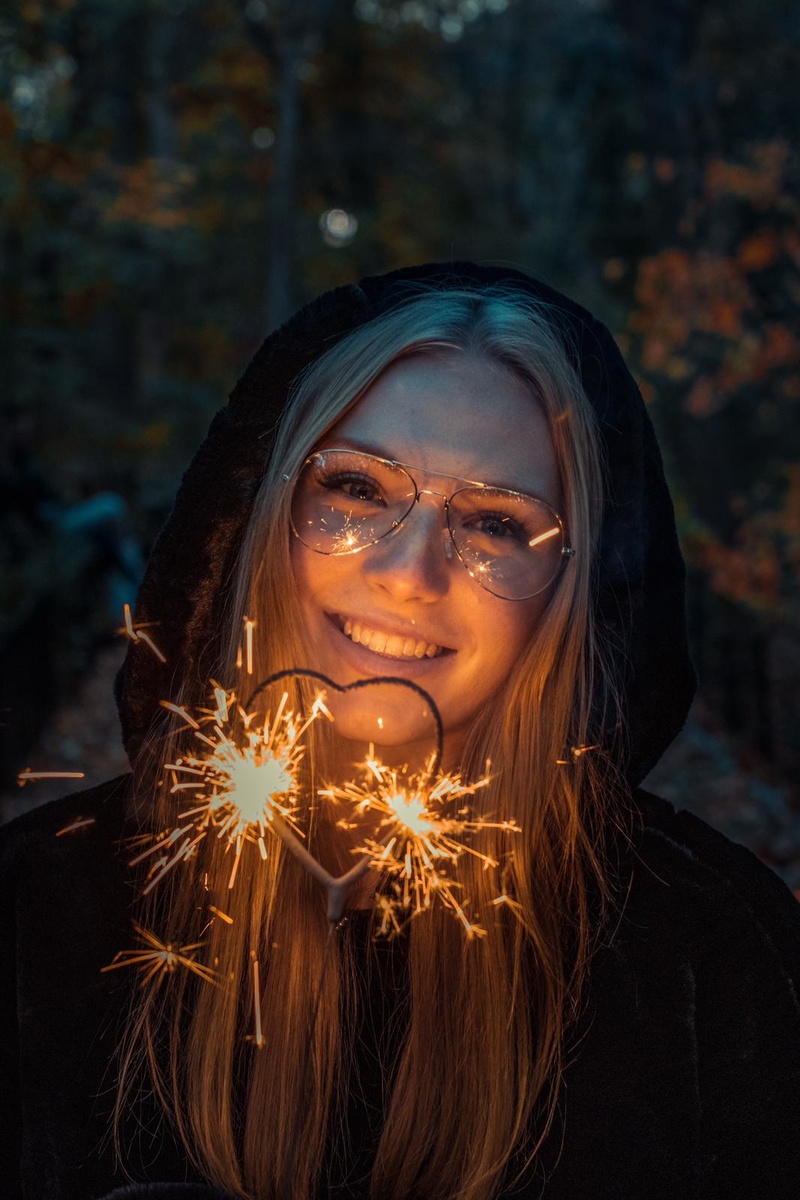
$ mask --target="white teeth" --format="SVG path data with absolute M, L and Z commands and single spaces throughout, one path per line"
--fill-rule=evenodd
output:
M 385 634 L 372 632 L 367 643 L 369 649 L 376 653 L 382 654 L 386 648 L 387 638 Z
M 435 644 L 396 635 L 388 635 L 368 628 L 348 618 L 344 620 L 343 631 L 353 642 L 363 645 L 375 653 L 394 658 L 413 657 L 420 659 L 425 657 L 432 658 L 442 653 L 442 648 Z

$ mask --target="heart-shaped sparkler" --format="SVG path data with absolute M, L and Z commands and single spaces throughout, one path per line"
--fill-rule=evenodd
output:
M 173 776 L 172 794 L 186 794 L 188 806 L 179 813 L 177 826 L 157 838 L 133 860 L 131 866 L 149 857 L 152 863 L 144 891 L 149 891 L 179 862 L 191 858 L 209 833 L 226 841 L 233 854 L 228 887 L 233 888 L 244 848 L 257 845 L 263 859 L 268 858 L 267 839 L 276 835 L 326 891 L 328 918 L 333 925 L 340 920 L 351 888 L 371 869 L 381 873 L 388 883 L 377 895 L 382 933 L 400 932 L 399 914 L 418 916 L 437 898 L 459 918 L 470 937 L 484 932 L 467 916 L 467 904 L 453 867 L 462 854 L 475 855 L 486 868 L 499 866 L 496 859 L 467 843 L 465 835 L 489 828 L 518 833 L 519 827 L 512 821 L 497 822 L 472 815 L 469 807 L 452 805 L 489 784 L 488 775 L 471 784 L 441 771 L 444 726 L 434 700 L 421 686 L 398 676 L 380 676 L 343 686 L 317 671 L 293 667 L 273 674 L 255 687 L 245 707 L 235 705 L 235 696 L 214 685 L 215 708 L 199 710 L 197 720 L 185 709 L 164 701 L 164 706 L 184 718 L 204 748 L 198 755 L 184 754 L 165 767 Z M 364 836 L 352 852 L 361 856 L 351 869 L 336 877 L 321 863 L 301 841 L 299 765 L 305 754 L 304 735 L 320 716 L 335 721 L 326 701 L 386 685 L 406 689 L 422 702 L 422 711 L 411 705 L 398 710 L 394 698 L 383 713 L 394 712 L 395 729 L 387 729 L 385 719 L 372 711 L 358 713 L 353 726 L 353 709 L 339 711 L 346 728 L 354 727 L 362 740 L 364 725 L 374 721 L 376 740 L 409 742 L 408 729 L 419 746 L 419 716 L 431 717 L 435 731 L 434 746 L 421 770 L 389 768 L 376 754 L 373 743 L 359 769 L 362 779 L 318 789 L 318 796 L 349 811 L 336 825 Z M 288 680 L 313 681 L 319 689 L 306 717 L 289 710 L 289 692 L 285 689 L 275 709 L 259 726 L 252 706 L 272 687 Z M 234 714 L 239 718 L 236 734 L 230 727 Z
M 375 855 L 368 852 L 363 854 L 350 870 L 339 876 L 333 876 L 302 843 L 283 814 L 274 811 L 271 818 L 272 827 L 288 849 L 324 888 L 327 895 L 327 914 L 329 922 L 336 924 L 341 919 L 350 888 L 375 865 Z M 409 689 L 421 699 L 433 718 L 436 732 L 435 747 L 425 769 L 432 776 L 440 766 L 443 748 L 443 727 L 440 713 L 433 699 L 422 687 L 404 678 L 393 676 L 382 676 L 357 681 L 348 685 L 340 685 L 322 673 L 308 669 L 287 669 L 272 675 L 260 683 L 251 694 L 245 707 L 249 710 L 255 701 L 272 686 L 286 679 L 312 679 L 341 696 L 380 685 L 397 685 Z
M 198 711 L 196 717 L 184 708 L 164 700 L 161 705 L 183 719 L 203 748 L 197 754 L 185 753 L 165 767 L 173 776 L 172 794 L 186 796 L 187 802 L 174 827 L 149 843 L 131 862 L 132 866 L 150 858 L 151 864 L 143 893 L 151 891 L 179 862 L 193 858 L 201 841 L 211 833 L 225 839 L 234 852 L 228 887 L 234 886 L 243 850 L 249 842 L 257 846 L 264 860 L 267 856 L 266 838 L 273 832 L 327 891 L 329 921 L 340 921 L 349 890 L 370 868 L 375 856 L 368 851 L 342 876 L 333 876 L 302 843 L 298 823 L 298 768 L 306 750 L 302 739 L 312 724 L 322 716 L 334 720 L 326 702 L 330 692 L 342 696 L 385 685 L 402 687 L 422 701 L 422 711 L 415 714 L 414 720 L 425 714 L 433 720 L 436 742 L 426 765 L 427 776 L 438 770 L 443 748 L 443 721 L 431 696 L 415 683 L 395 676 L 381 676 L 343 686 L 319 672 L 301 667 L 276 672 L 255 686 L 244 707 L 235 704 L 235 696 L 214 684 L 215 707 Z M 320 688 L 305 718 L 290 711 L 288 691 L 284 691 L 274 711 L 260 727 L 254 720 L 253 704 L 272 686 L 290 680 L 313 680 Z M 242 729 L 235 735 L 229 727 L 233 715 L 237 715 Z M 376 717 L 375 733 L 383 731 L 383 718 Z
M 293 668 L 274 673 L 255 687 L 243 708 L 233 694 L 212 683 L 215 707 L 192 712 L 164 700 L 163 706 L 183 719 L 203 749 L 184 752 L 164 768 L 172 779 L 171 794 L 186 798 L 173 829 L 137 839 L 139 851 L 131 863 L 151 862 L 143 894 L 150 891 L 173 867 L 194 857 L 204 837 L 222 838 L 233 861 L 227 888 L 233 887 L 245 847 L 257 848 L 267 860 L 269 837 L 276 836 L 326 892 L 329 930 L 312 1024 L 315 1028 L 326 964 L 351 889 L 372 869 L 384 877 L 376 896 L 380 932 L 390 936 L 401 931 L 406 921 L 428 910 L 435 899 L 459 918 L 469 938 L 482 936 L 486 931 L 471 919 L 455 866 L 463 854 L 476 857 L 486 869 L 500 865 L 465 836 L 488 828 L 519 833 L 514 821 L 497 822 L 473 814 L 469 806 L 455 803 L 489 784 L 488 775 L 471 784 L 441 770 L 443 731 L 441 716 L 431 696 L 417 684 L 397 676 L 384 676 L 342 685 L 311 669 Z M 422 712 L 412 704 L 399 711 L 393 699 L 382 712 L 399 718 L 392 730 L 375 711 L 344 711 L 343 725 L 358 729 L 357 741 L 373 719 L 382 744 L 420 745 L 419 719 L 427 713 L 434 724 L 433 746 L 422 770 L 411 771 L 407 763 L 396 769 L 383 764 L 371 743 L 366 760 L 355 768 L 362 778 L 317 789 L 318 798 L 345 808 L 336 825 L 363 838 L 351 851 L 359 858 L 347 872 L 334 876 L 302 842 L 299 766 L 307 750 L 303 739 L 312 724 L 322 718 L 335 721 L 327 703 L 333 696 L 344 698 L 377 686 L 401 687 L 422 703 Z M 183 946 L 160 940 L 152 931 L 137 926 L 138 948 L 120 952 L 106 970 L 137 964 L 145 974 L 143 982 L 156 984 L 181 967 L 215 983 L 215 969 L 194 958 L 203 941 Z M 306 715 L 291 711 L 287 689 L 259 726 L 253 706 L 271 687 L 290 680 L 315 682 L 318 692 Z M 260 962 L 256 947 L 251 950 L 256 1047 L 265 1045 L 261 1016 Z M 210 903 L 209 914 L 230 924 L 234 919 Z

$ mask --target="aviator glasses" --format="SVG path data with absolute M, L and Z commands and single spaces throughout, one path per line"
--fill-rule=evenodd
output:
M 398 530 L 423 495 L 439 496 L 444 502 L 449 537 L 445 547 L 449 557 L 451 543 L 468 573 L 491 594 L 507 600 L 528 600 L 546 589 L 575 550 L 566 545 L 562 518 L 545 502 L 529 494 L 466 480 L 450 495 L 419 487 L 405 464 L 350 449 L 328 449 L 312 453 L 305 461 L 295 483 L 291 511 L 292 531 L 307 548 L 327 556 L 360 552 Z

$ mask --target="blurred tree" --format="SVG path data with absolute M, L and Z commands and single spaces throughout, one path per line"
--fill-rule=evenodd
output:
M 312 58 L 321 51 L 334 0 L 246 0 L 242 5 L 244 20 L 253 41 L 268 62 L 275 66 L 275 103 L 277 110 L 277 125 L 274 137 L 274 169 L 272 175 L 266 262 L 266 323 L 268 328 L 275 327 L 287 318 L 296 307 L 295 214 L 297 199 L 297 176 L 302 136 L 301 83 L 313 73 Z

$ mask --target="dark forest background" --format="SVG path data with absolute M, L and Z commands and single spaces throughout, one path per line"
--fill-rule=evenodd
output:
M 0 159 L 3 439 L 0 480 L 6 514 L 1 537 L 4 785 L 38 753 L 42 713 L 57 711 L 102 659 L 189 456 L 261 337 L 305 299 L 336 284 L 417 261 L 469 257 L 527 268 L 590 307 L 611 326 L 643 389 L 662 441 L 690 573 L 690 621 L 702 692 L 688 735 L 710 786 L 745 774 L 765 805 L 796 804 L 800 739 L 800 178 L 798 166 L 800 7 L 791 0 L 129 0 L 22 0 L 0 20 Z M 86 701 L 61 759 L 91 742 L 92 704 Z M 665 788 L 695 788 L 689 753 L 674 768 Z

